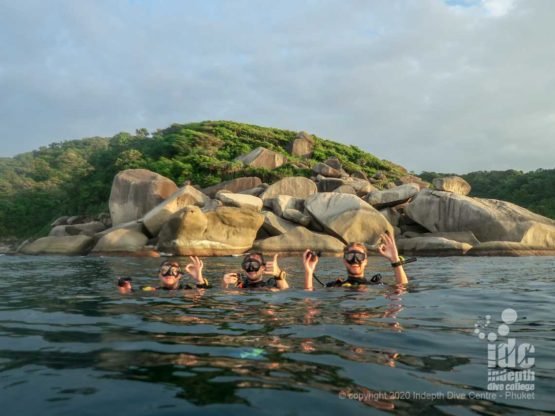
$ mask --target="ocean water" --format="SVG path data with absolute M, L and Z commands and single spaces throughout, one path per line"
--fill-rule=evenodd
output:
M 280 292 L 212 289 L 202 291 L 117 293 L 116 277 L 131 276 L 136 286 L 154 284 L 159 259 L 0 256 L 0 405 L 2 415 L 102 415 L 107 414 L 164 415 L 200 414 L 283 415 L 359 414 L 444 415 L 547 414 L 555 411 L 555 257 L 491 258 L 423 258 L 405 267 L 412 281 L 405 291 L 389 285 L 369 287 L 363 290 L 317 288 L 314 292 L 303 291 L 301 258 L 283 258 L 280 265 L 289 272 L 292 289 Z M 510 351 L 506 358 L 517 357 L 506 377 L 527 377 L 532 379 L 501 383 L 503 391 L 488 391 L 488 347 L 493 347 L 494 371 L 503 370 L 495 351 Z M 240 258 L 205 258 L 205 275 L 216 285 L 224 271 L 237 271 Z M 322 281 L 344 276 L 340 259 L 322 258 L 317 273 Z M 370 268 L 392 282 L 391 268 L 380 258 L 370 258 Z

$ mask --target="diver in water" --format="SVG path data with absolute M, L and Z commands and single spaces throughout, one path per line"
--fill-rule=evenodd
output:
M 223 288 L 231 287 L 236 288 L 258 288 L 285 289 L 289 288 L 286 278 L 286 273 L 279 268 L 277 259 L 278 255 L 274 255 L 273 261 L 266 263 L 262 253 L 248 253 L 244 258 L 241 265 L 243 272 L 235 273 L 226 273 L 223 277 Z M 272 277 L 267 280 L 263 280 L 264 274 L 272 274 Z
M 132 286 L 132 279 L 129 277 L 120 277 L 117 282 L 118 290 L 120 294 L 128 294 L 134 291 L 133 287 Z
M 346 279 L 338 279 L 324 285 L 327 287 L 356 287 L 362 285 L 377 284 L 382 283 L 381 275 L 377 274 L 370 279 L 365 278 L 365 271 L 368 261 L 368 253 L 366 247 L 363 243 L 350 243 L 344 248 L 343 261 L 348 275 Z M 397 284 L 408 284 L 408 279 L 403 267 L 404 261 L 399 257 L 394 238 L 387 232 L 381 235 L 381 241 L 378 247 L 379 254 L 388 259 L 393 267 L 396 281 Z M 308 249 L 303 253 L 303 263 L 305 270 L 305 290 L 313 290 L 313 284 L 314 272 L 319 259 L 319 255 Z
M 183 275 L 180 264 L 175 261 L 164 261 L 160 266 L 158 274 L 159 284 L 157 287 L 149 286 L 144 286 L 140 289 L 144 291 L 167 290 L 188 290 L 193 288 L 190 284 L 181 282 Z M 186 265 L 185 269 L 191 276 L 196 284 L 196 288 L 210 288 L 212 287 L 202 274 L 202 270 L 204 265 L 202 260 L 195 256 L 190 257 L 192 262 Z M 133 290 L 131 278 L 120 278 L 118 281 L 118 289 L 120 293 L 125 294 L 133 292 Z

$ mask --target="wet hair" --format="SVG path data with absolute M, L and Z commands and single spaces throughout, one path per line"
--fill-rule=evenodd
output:
M 117 284 L 118 287 L 124 287 L 128 284 L 127 283 L 131 284 L 132 280 L 130 277 L 122 277 L 118 279 Z
M 250 258 L 257 257 L 260 259 L 261 265 L 264 265 L 265 267 L 266 263 L 263 254 L 260 252 L 253 252 L 251 253 L 247 253 L 244 258 L 243 261 L 243 262 L 248 259 Z
M 343 250 L 345 254 L 353 249 L 359 249 L 367 255 L 368 255 L 368 251 L 365 244 L 364 243 L 356 242 L 351 242 Z

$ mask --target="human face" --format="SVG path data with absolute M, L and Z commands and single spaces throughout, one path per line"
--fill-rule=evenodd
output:
M 162 286 L 168 289 L 173 289 L 177 287 L 180 279 L 182 275 L 180 265 L 176 262 L 168 262 L 163 264 L 160 268 L 159 274 L 159 278 Z
M 343 262 L 349 274 L 349 275 L 359 277 L 363 276 L 368 261 L 367 256 L 365 252 L 357 248 L 353 248 L 344 254 Z
M 261 279 L 265 271 L 265 267 L 262 263 L 262 259 L 258 256 L 248 256 L 243 260 L 242 267 L 246 274 L 249 280 L 253 281 L 257 281 Z
M 131 292 L 132 292 L 132 287 L 131 278 L 120 278 L 118 281 L 118 289 L 121 294 L 127 294 Z

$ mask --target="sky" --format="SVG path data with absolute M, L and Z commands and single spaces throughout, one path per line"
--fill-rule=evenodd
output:
M 133 132 L 143 127 L 152 131 L 175 124 L 208 120 L 228 120 L 312 133 L 320 137 L 354 145 L 417 173 L 424 171 L 463 173 L 479 170 L 528 170 L 555 168 L 555 3 L 549 0 L 165 0 L 0 0 L 0 157 L 9 157 L 60 141 L 96 136 L 110 137 L 121 131 Z

